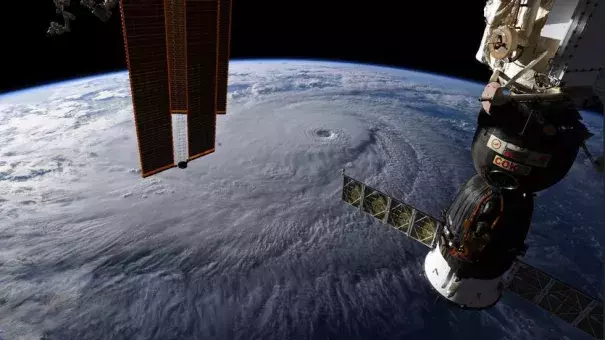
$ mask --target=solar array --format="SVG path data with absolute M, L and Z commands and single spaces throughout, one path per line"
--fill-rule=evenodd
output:
M 146 177 L 176 166 L 180 162 L 187 162 L 215 151 L 216 115 L 226 113 L 229 50 L 231 23 L 231 0 L 121 0 L 120 5 L 125 46 L 129 72 L 142 175 Z M 184 149 L 188 157 L 182 157 Z
M 436 219 L 378 190 L 368 186 L 363 183 L 343 174 L 343 179 L 342 200 L 402 232 L 413 239 L 422 243 L 427 246 L 432 247 L 436 239 L 437 232 L 443 224 Z
M 603 339 L 603 302 L 598 300 L 583 293 L 563 282 L 523 262 L 518 261 L 513 271 L 512 279 L 507 286 L 509 290 L 541 307 L 550 313 L 579 328 L 597 339 Z

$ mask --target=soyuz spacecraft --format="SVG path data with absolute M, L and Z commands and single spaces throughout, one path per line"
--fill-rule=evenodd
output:
M 592 135 L 582 122 L 578 110 L 593 105 L 596 97 L 605 104 L 605 2 L 585 0 L 488 0 L 484 10 L 486 26 L 476 59 L 494 71 L 477 104 L 480 108 L 471 154 L 477 173 L 463 185 L 453 202 L 440 218 L 433 217 L 343 173 L 342 198 L 345 202 L 393 227 L 430 248 L 424 262 L 425 277 L 436 292 L 449 301 L 463 308 L 481 309 L 494 306 L 507 288 L 598 339 L 603 339 L 603 302 L 587 295 L 557 279 L 521 261 L 526 249 L 525 241 L 532 218 L 535 193 L 556 184 L 568 173 L 581 147 L 598 169 L 602 170 L 603 158 L 593 159 L 584 142 Z M 226 112 L 226 101 L 232 0 L 119 0 L 142 172 L 143 178 L 174 167 L 187 168 L 187 162 L 214 152 L 216 116 Z M 81 4 L 102 20 L 107 20 L 117 0 L 81 0 Z M 65 24 L 51 23 L 48 34 L 60 34 L 69 31 L 69 21 L 76 18 L 65 10 L 70 0 L 54 0 L 58 13 L 63 15 Z
M 495 305 L 507 288 L 598 339 L 603 339 L 603 302 L 587 295 L 521 261 L 527 248 L 524 242 L 530 227 L 534 204 L 534 194 L 555 184 L 565 177 L 581 147 L 598 170 L 602 171 L 603 159 L 593 159 L 584 142 L 592 135 L 582 122 L 578 110 L 591 105 L 597 96 L 605 105 L 605 3 L 596 1 L 565 0 L 489 0 L 484 9 L 486 27 L 476 58 L 494 71 L 481 97 L 476 131 L 471 145 L 471 155 L 477 173 L 464 184 L 441 218 L 432 217 L 343 173 L 342 200 L 389 225 L 431 248 L 424 260 L 424 275 L 436 292 L 449 301 L 464 308 L 482 309 Z

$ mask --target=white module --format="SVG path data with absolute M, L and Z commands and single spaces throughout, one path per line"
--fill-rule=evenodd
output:
M 424 267 L 426 277 L 435 290 L 446 299 L 461 307 L 477 309 L 486 308 L 491 306 L 498 302 L 502 294 L 504 287 L 502 277 L 489 280 L 484 280 L 469 278 L 460 279 L 441 254 L 439 250 L 440 246 L 438 245 L 430 251 L 425 258 Z
M 545 92 L 562 90 L 569 93 L 581 108 L 583 100 L 588 100 L 593 94 L 592 89 L 600 72 L 605 68 L 605 7 L 604 1 L 574 0 L 488 0 L 484 10 L 487 25 L 476 58 L 498 73 L 498 81 L 506 86 L 519 92 Z

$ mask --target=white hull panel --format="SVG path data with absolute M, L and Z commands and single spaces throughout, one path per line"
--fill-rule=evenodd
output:
M 471 308 L 484 308 L 492 306 L 499 300 L 502 293 L 502 277 L 489 280 L 469 279 L 459 279 L 450 267 L 439 251 L 439 245 L 430 251 L 425 258 L 424 267 L 426 277 L 436 291 L 446 299 L 462 307 Z

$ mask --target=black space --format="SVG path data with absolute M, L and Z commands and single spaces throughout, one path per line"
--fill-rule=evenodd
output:
M 268 1 L 234 0 L 231 54 L 232 59 L 253 58 L 301 58 L 349 61 L 389 65 L 422 70 L 485 82 L 491 72 L 474 59 L 484 28 L 483 1 L 465 2 L 435 2 L 431 1 L 409 2 L 380 1 L 368 2 L 320 1 Z M 5 12 L 5 19 L 1 22 L 5 49 L 1 53 L 5 67 L 0 77 L 0 93 L 73 78 L 126 69 L 119 13 L 117 9 L 109 22 L 103 23 L 80 7 L 79 0 L 72 0 L 71 10 L 77 17 L 70 33 L 48 39 L 45 34 L 49 21 L 61 19 L 55 14 L 53 0 L 17 1 L 8 6 L 16 7 Z

